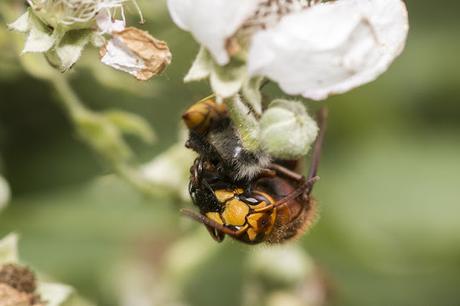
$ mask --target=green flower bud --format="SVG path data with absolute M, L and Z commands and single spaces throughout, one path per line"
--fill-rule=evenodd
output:
M 302 103 L 293 101 L 279 99 L 273 101 L 263 115 L 260 121 L 260 141 L 263 147 L 269 154 L 275 158 L 286 159 L 297 159 L 307 154 L 318 133 L 318 127 L 315 121 L 307 112 L 305 107 Z

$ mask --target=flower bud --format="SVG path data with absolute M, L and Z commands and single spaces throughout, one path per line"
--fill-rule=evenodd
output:
M 286 159 L 297 159 L 307 154 L 318 133 L 318 127 L 314 119 L 310 117 L 306 110 L 305 106 L 301 103 L 292 101 L 279 99 L 272 102 L 269 107 L 264 113 L 260 121 L 260 140 L 263 147 L 269 154 L 275 158 Z

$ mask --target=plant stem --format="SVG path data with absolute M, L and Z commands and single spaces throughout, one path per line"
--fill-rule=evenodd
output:
M 65 77 L 55 72 L 54 76 L 48 79 L 50 83 L 55 89 L 59 96 L 59 100 L 72 121 L 76 129 L 78 129 L 78 123 L 76 119 L 79 115 L 86 113 L 92 113 L 92 111 L 86 108 L 74 91 Z M 136 189 L 148 196 L 163 196 L 166 194 L 164 190 L 143 178 L 138 169 L 134 168 L 126 162 L 113 160 L 100 154 L 104 157 L 104 160 L 110 164 L 110 166 L 115 173 Z M 89 145 L 92 146 L 91 139 L 80 134 L 80 138 Z

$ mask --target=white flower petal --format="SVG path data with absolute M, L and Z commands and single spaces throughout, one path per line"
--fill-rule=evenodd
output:
M 195 39 L 209 50 L 219 65 L 225 65 L 230 61 L 225 47 L 227 39 L 233 35 L 246 19 L 252 15 L 256 10 L 260 0 L 168 0 L 168 7 L 172 18 L 175 23 L 184 30 L 191 32 Z
M 401 0 L 342 0 L 318 5 L 304 11 L 288 15 L 275 27 L 255 34 L 249 53 L 248 66 L 250 75 L 263 75 L 277 82 L 285 92 L 292 95 L 301 94 L 305 97 L 317 100 L 325 99 L 332 94 L 343 93 L 361 85 L 372 81 L 385 72 L 393 61 L 403 51 L 408 31 L 408 19 L 406 7 Z
M 124 20 L 113 20 L 109 9 L 103 9 L 96 17 L 96 22 L 98 27 L 101 34 L 108 33 L 110 34 L 114 32 L 120 32 L 125 29 L 126 24 Z

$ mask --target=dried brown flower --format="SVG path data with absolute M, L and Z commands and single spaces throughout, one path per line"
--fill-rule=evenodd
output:
M 122 31 L 113 33 L 113 38 L 103 47 L 100 50 L 101 61 L 106 64 L 120 70 L 125 71 L 133 75 L 138 79 L 144 81 L 149 79 L 156 75 L 160 74 L 167 66 L 171 61 L 171 53 L 166 43 L 151 36 L 149 33 L 133 27 L 128 27 Z

